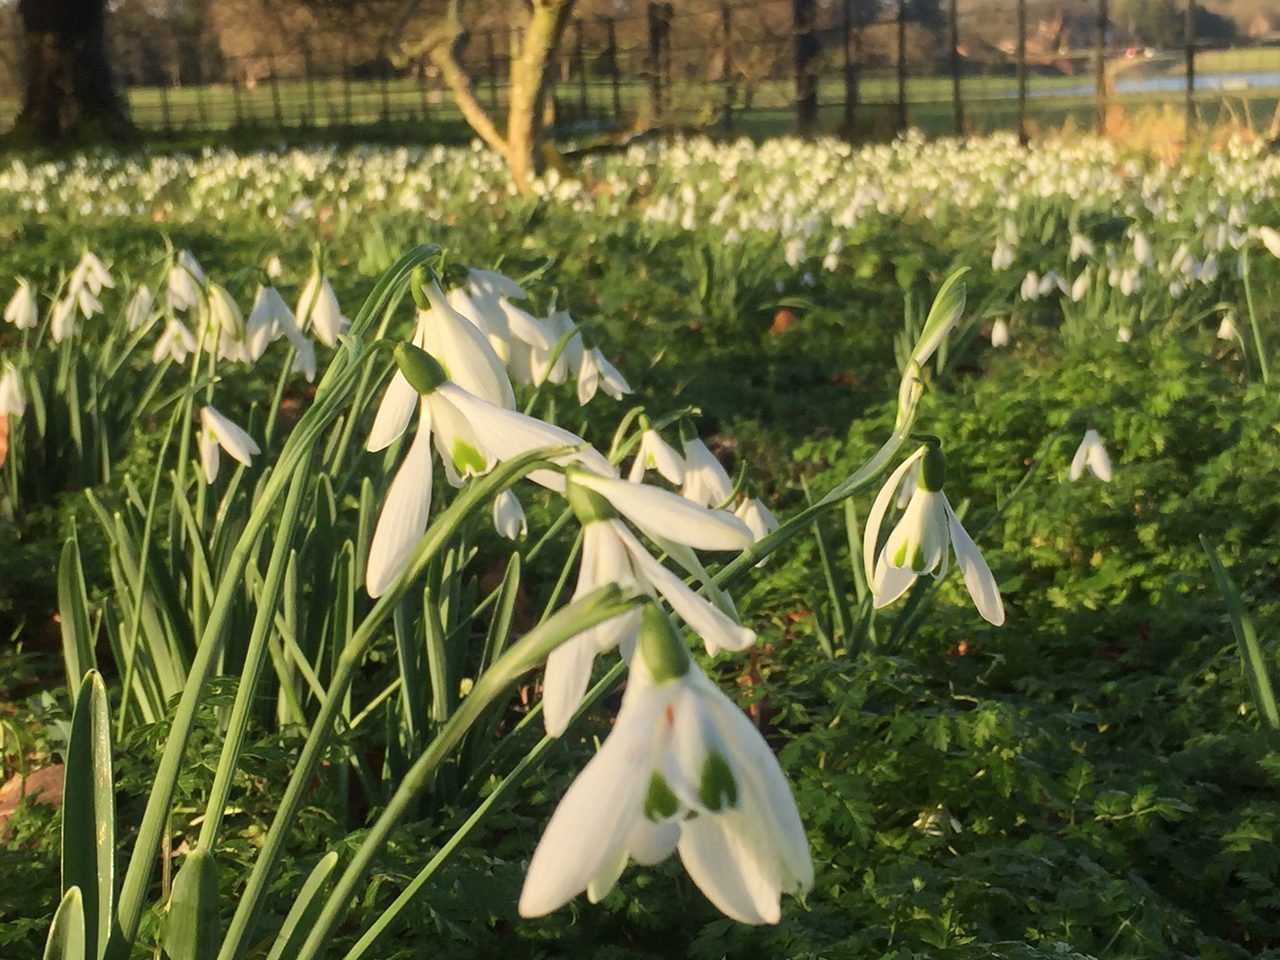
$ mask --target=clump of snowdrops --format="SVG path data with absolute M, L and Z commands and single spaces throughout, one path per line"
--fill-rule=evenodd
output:
M 997 626 L 1005 616 L 996 580 L 944 495 L 945 467 L 939 440 L 912 432 L 927 367 L 965 307 L 958 274 L 944 284 L 903 364 L 896 428 L 870 460 L 806 509 L 780 521 L 729 476 L 696 433 L 691 411 L 626 410 L 608 444 L 593 443 L 554 420 L 553 388 L 573 382 L 578 404 L 625 401 L 628 381 L 560 304 L 537 310 L 535 296 L 511 276 L 449 264 L 436 247 L 409 252 L 382 277 L 353 319 L 345 316 L 317 256 L 292 307 L 273 282 L 282 265 L 264 263 L 248 312 L 185 251 L 169 251 L 151 278 L 124 287 L 100 258 L 87 251 L 43 305 L 33 285 L 21 280 L 5 317 L 21 333 L 0 388 L 15 435 L 6 498 L 21 510 L 28 472 L 44 470 L 21 434 L 31 419 L 40 444 L 76 441 L 81 482 L 110 545 L 111 591 L 91 606 L 77 538 L 66 541 L 58 579 L 68 685 L 76 693 L 67 771 L 62 858 L 63 897 L 49 935 L 52 957 L 120 957 L 130 953 L 154 899 L 153 875 L 172 824 L 174 792 L 210 681 L 218 674 L 238 676 L 234 701 L 216 727 L 222 750 L 206 803 L 181 829 L 189 850 L 168 890 L 163 942 L 170 956 L 235 958 L 263 937 L 269 891 L 289 834 L 339 735 L 381 717 L 388 725 L 388 795 L 350 856 L 325 855 L 274 926 L 273 956 L 320 956 L 392 830 L 422 804 L 465 797 L 468 778 L 490 771 L 502 737 L 495 737 L 515 684 L 540 669 L 536 706 L 550 743 L 621 682 L 626 688 L 611 734 L 569 789 L 533 853 L 518 909 L 530 918 L 556 910 L 581 892 L 600 900 L 632 860 L 649 865 L 675 854 L 712 904 L 741 923 L 777 923 L 784 893 L 802 896 L 814 880 L 800 812 L 765 739 L 701 667 L 707 657 L 741 654 L 756 642 L 731 590 L 814 520 L 870 487 L 908 443 L 916 443 L 878 495 L 865 536 L 866 574 L 877 606 L 893 602 L 922 574 L 943 575 L 952 549 L 980 614 Z M 307 735 L 227 928 L 219 925 L 218 843 L 236 816 L 234 794 L 251 720 L 297 725 Z M 169 725 L 135 842 L 117 878 L 111 740 L 165 718 Z M 151 475 L 128 478 L 126 499 L 107 504 L 91 488 L 116 470 L 121 437 L 146 422 L 160 437 Z M 515 597 L 547 544 L 566 537 L 572 544 L 540 618 L 516 630 Z M 347 956 L 362 957 L 474 825 L 474 816 L 368 929 Z M 481 597 L 470 569 L 482 542 L 496 535 L 514 542 L 500 585 Z M 283 350 L 270 399 L 246 410 L 231 385 L 275 349 Z M 393 682 L 362 704 L 354 686 L 378 651 L 397 665 Z M 98 663 L 104 638 L 122 687 L 112 710 Z M 898 523 L 881 544 L 878 531 L 905 481 Z M 301 411 L 283 413 L 300 382 L 316 384 Z M 477 817 L 518 779 L 514 770 L 477 809 Z M 524 504 L 558 519 L 531 530 Z

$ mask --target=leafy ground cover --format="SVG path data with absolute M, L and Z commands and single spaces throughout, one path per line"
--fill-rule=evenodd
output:
M 334 938 L 332 956 L 349 949 L 526 753 L 539 758 L 390 927 L 373 956 L 500 956 L 699 957 L 1246 957 L 1280 953 L 1277 742 L 1199 539 L 1215 542 L 1262 640 L 1263 673 L 1276 674 L 1279 404 L 1269 383 L 1278 251 L 1275 159 L 1242 140 L 1170 167 L 1089 139 L 1024 150 L 1009 139 L 925 142 L 915 138 L 856 151 L 838 143 L 681 141 L 641 146 L 548 176 L 537 202 L 512 196 L 495 161 L 466 149 L 293 150 L 16 162 L 0 172 L 0 279 L 29 278 L 43 319 L 84 247 L 108 261 L 118 284 L 101 295 L 107 310 L 46 358 L 27 356 L 23 334 L 5 324 L 0 344 L 46 412 L 9 421 L 0 567 L 6 772 L 63 755 L 70 721 L 56 612 L 65 538 L 77 536 L 91 616 L 105 638 L 118 630 L 117 545 L 105 531 L 115 513 L 135 524 L 166 454 L 164 426 L 190 370 L 149 363 L 162 322 L 140 334 L 125 376 L 77 408 L 58 392 L 58 364 L 81 364 L 84 385 L 126 338 L 107 332 L 144 281 L 153 287 L 184 248 L 246 308 L 272 257 L 283 266 L 272 282 L 294 301 L 318 258 L 344 309 L 353 312 L 404 249 L 429 241 L 444 247 L 449 265 L 499 269 L 525 284 L 540 315 L 563 304 L 655 415 L 695 406 L 699 434 L 783 518 L 854 472 L 893 429 L 900 367 L 944 278 L 966 267 L 967 312 L 928 367 L 918 423 L 947 447 L 949 495 L 997 576 L 1009 618 L 999 629 L 978 618 L 957 575 L 919 581 L 900 604 L 872 610 L 859 542 L 872 494 L 827 518 L 739 585 L 738 610 L 761 637 L 749 655 L 709 661 L 778 752 L 809 834 L 817 881 L 776 926 L 744 927 L 720 916 L 676 864 L 631 870 L 599 907 L 579 901 L 543 920 L 520 920 L 515 909 L 530 854 L 567 784 L 611 728 L 599 711 L 550 744 L 520 719 L 538 691 L 531 678 L 495 721 L 506 736 L 474 777 L 435 783 L 411 818 L 395 830 Z M 271 894 L 285 904 L 328 849 L 350 859 L 400 777 L 395 716 L 345 728 L 298 817 Z M 224 930 L 302 747 L 311 707 L 290 714 L 278 678 L 259 694 L 217 854 Z M 0 944 L 15 956 L 37 955 L 60 897 L 58 808 L 24 801 L 5 829 Z M 120 862 L 135 837 L 177 692 L 135 697 L 106 642 L 99 654 L 118 724 L 115 795 Z M 201 703 L 167 820 L 166 864 L 178 869 L 201 831 L 243 650 L 234 647 Z M 392 466 L 366 463 L 331 473 L 333 507 L 300 550 L 299 622 L 333 627 L 307 586 L 365 523 L 361 483 L 385 492 Z M 274 403 L 297 416 L 314 389 L 273 354 L 220 369 L 219 410 L 256 427 Z M 529 499 L 530 538 L 514 548 L 485 531 L 457 589 L 484 591 L 556 518 L 548 501 Z M 611 432 L 624 409 L 603 396 L 582 407 L 568 383 L 538 394 L 547 416 L 583 434 Z M 531 560 L 516 619 L 545 606 L 570 545 L 556 542 Z M 352 693 L 355 717 L 399 674 L 390 632 L 363 663 Z M 1112 477 L 1069 479 L 1072 458 L 1086 429 L 1097 430 L 1111 457 Z M 164 934 L 165 877 L 155 879 L 135 955 L 153 955 Z

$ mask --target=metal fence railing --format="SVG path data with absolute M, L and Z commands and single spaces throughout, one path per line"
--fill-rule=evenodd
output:
M 690 0 L 686 2 L 634 4 L 615 17 L 574 19 L 566 30 L 553 80 L 553 130 L 562 135 L 655 124 L 757 134 L 826 132 L 861 139 L 885 136 L 915 125 L 933 134 L 1015 129 L 1026 138 L 1037 128 L 1072 120 L 1082 128 L 1104 123 L 1112 105 L 1173 104 L 1193 127 L 1217 107 L 1269 118 L 1280 95 L 1280 34 L 1233 38 L 1193 0 L 1180 0 L 1161 48 L 1141 46 L 1109 13 L 1108 0 L 832 0 Z M 424 136 L 439 136 L 446 125 L 466 130 L 446 88 L 426 58 L 403 64 L 378 43 L 279 36 L 245 49 L 189 37 L 132 33 L 112 36 L 113 63 L 135 123 L 145 131 L 219 131 L 238 128 L 362 128 L 425 125 Z M 481 102 L 499 118 L 507 107 L 512 56 L 521 39 L 517 27 L 474 31 L 460 54 Z M 0 46 L 0 124 L 16 115 L 22 78 L 17 34 Z

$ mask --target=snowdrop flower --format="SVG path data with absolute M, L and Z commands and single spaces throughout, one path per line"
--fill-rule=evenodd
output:
M 216 478 L 219 466 L 219 447 L 243 465 L 250 466 L 253 456 L 260 453 L 260 448 L 244 430 L 209 405 L 200 410 L 201 428 L 198 438 L 200 457 L 206 481 L 212 484 Z
M 1224 314 L 1216 333 L 1217 339 L 1224 340 L 1236 340 L 1241 338 L 1235 324 L 1231 313 L 1228 312 Z
M 175 317 L 170 317 L 161 336 L 156 342 L 152 355 L 154 363 L 161 363 L 167 356 L 179 365 L 184 364 L 188 356 L 196 350 L 196 339 L 189 329 Z
M 519 902 L 521 916 L 538 917 L 554 911 L 583 890 L 594 903 L 610 892 L 630 858 L 647 865 L 660 862 L 677 850 L 691 878 L 719 910 L 742 923 L 777 923 L 782 892 L 800 894 L 813 884 L 813 868 L 795 803 L 778 763 L 757 729 L 693 663 L 663 612 L 649 605 L 642 614 L 638 656 L 633 657 L 629 682 L 613 732 L 562 798 L 533 856 Z
M 583 526 L 583 548 L 574 600 L 608 584 L 617 584 L 628 596 L 661 595 L 704 641 L 709 654 L 746 648 L 755 642 L 755 634 L 689 588 L 680 577 L 661 565 L 618 517 L 624 516 L 659 544 L 708 549 L 743 549 L 752 542 L 750 530 L 732 514 L 699 507 L 673 493 L 624 480 L 602 477 L 571 467 L 566 485 L 566 496 Z M 595 656 L 621 646 L 624 658 L 630 660 L 640 623 L 639 611 L 632 610 L 581 633 L 554 650 L 548 658 L 544 678 L 544 719 L 549 736 L 560 736 L 585 695 Z
M 1029 271 L 1022 282 L 1020 289 L 1020 296 L 1023 301 L 1034 301 L 1039 299 L 1040 295 L 1040 279 L 1038 275 L 1035 271 Z
M 208 325 L 210 333 L 216 338 L 217 354 L 220 359 L 242 362 L 249 360 L 242 339 L 245 329 L 245 322 L 239 307 L 228 291 L 218 283 L 209 283 L 207 287 L 208 309 Z
M 265 270 L 269 278 L 273 279 L 278 279 L 284 274 L 284 265 L 278 255 L 272 255 L 267 260 L 265 266 Z
M 68 296 L 55 300 L 50 316 L 50 335 L 54 343 L 59 343 L 76 333 L 75 315 L 76 301 L 73 297 Z
M 700 438 L 690 437 L 684 440 L 685 465 L 684 478 L 681 494 L 694 502 L 710 507 L 718 507 L 729 502 L 733 493 L 733 483 L 724 468 Z
M 998 318 L 993 324 L 990 335 L 991 347 L 1000 348 L 1007 346 L 1010 342 L 1010 335 L 1007 322 L 1002 318 Z
M 492 511 L 495 529 L 501 536 L 514 541 L 526 535 L 528 528 L 526 516 L 519 500 L 511 490 L 504 490 L 494 499 Z
M 997 239 L 991 259 L 991 266 L 994 271 L 1005 271 L 1012 265 L 1015 258 L 1014 248 L 1002 239 Z
M 1069 476 L 1071 481 L 1076 481 L 1081 478 L 1086 467 L 1095 477 L 1104 482 L 1110 482 L 1112 475 L 1112 470 L 1109 456 L 1096 430 L 1088 429 L 1072 460 Z
M 294 313 L 274 286 L 259 286 L 246 323 L 245 349 L 247 361 L 255 361 L 263 355 L 268 345 L 283 336 L 289 341 L 295 351 L 292 367 L 292 372 L 302 372 L 308 382 L 314 382 L 316 371 L 316 357 L 314 343 L 302 333 Z
M 126 308 L 126 326 L 129 331 L 136 331 L 143 327 L 151 318 L 154 301 L 154 296 L 147 285 L 142 284 L 135 291 Z
M 1133 243 L 1134 258 L 1138 264 L 1145 267 L 1151 267 L 1154 263 L 1154 258 L 1152 248 L 1149 240 L 1144 232 L 1139 231 L 1134 234 Z
M 582 350 L 582 358 L 578 369 L 577 390 L 580 405 L 586 405 L 596 394 L 599 388 L 616 400 L 621 400 L 623 396 L 634 392 L 622 375 L 597 347 Z
M 1004 623 L 1005 613 L 998 587 L 988 565 L 972 539 L 964 529 L 944 494 L 945 460 L 937 442 L 923 445 L 897 468 L 880 491 L 872 507 L 864 536 L 864 562 L 868 582 L 872 586 L 875 608 L 886 606 L 901 597 L 921 575 L 928 574 L 940 579 L 947 572 L 949 552 L 953 549 L 970 595 L 979 613 L 996 627 Z M 906 473 L 918 464 L 918 486 L 878 556 L 876 550 L 881 525 L 891 501 Z
M 1086 267 L 1079 275 L 1073 283 L 1071 288 L 1070 295 L 1072 301 L 1077 303 L 1081 301 L 1087 294 L 1091 284 L 1092 278 L 1091 268 Z
M 484 334 L 450 304 L 434 280 L 423 283 L 425 272 L 414 277 L 415 289 L 421 289 L 429 309 L 419 311 L 417 342 L 443 366 L 450 379 L 465 390 L 492 403 L 511 409 L 515 406 L 514 394 L 503 363 Z
M 1258 235 L 1266 248 L 1274 257 L 1280 258 L 1280 232 L 1269 226 L 1262 226 L 1258 228 Z
M 1092 256 L 1096 250 L 1091 240 L 1082 234 L 1077 233 L 1073 233 L 1070 246 L 1069 259 L 1073 262 L 1083 257 Z
M 402 343 L 395 350 L 398 372 L 410 398 L 407 413 L 394 376 L 375 421 L 365 448 L 374 451 L 387 447 L 404 432 L 416 404 L 419 413 L 417 431 L 389 489 L 375 530 L 366 567 L 366 589 L 371 597 L 379 597 L 391 587 L 403 571 L 428 524 L 433 483 L 433 446 L 440 456 L 448 482 L 459 487 L 467 476 L 482 475 L 496 463 L 540 448 L 585 446 L 583 439 L 567 431 L 478 398 L 447 379 L 444 369 L 430 356 L 412 344 Z M 606 475 L 614 468 L 596 451 L 587 449 L 559 458 L 561 463 L 576 459 Z M 556 471 L 536 470 L 528 478 L 556 490 L 564 490 L 564 478 Z
M 114 282 L 106 268 L 99 258 L 90 251 L 86 250 L 72 272 L 68 280 L 68 290 L 79 292 L 82 288 L 89 290 L 95 299 L 101 292 L 103 288 L 114 288 Z
M 685 463 L 683 457 L 661 437 L 656 430 L 646 427 L 642 432 L 639 446 L 627 478 L 633 482 L 640 482 L 647 470 L 655 469 L 666 479 L 674 485 L 683 484 L 685 475 Z
M 166 274 L 166 300 L 170 311 L 179 312 L 194 308 L 202 302 L 203 297 L 202 290 L 206 282 L 205 274 L 200 264 L 190 252 L 184 249 L 178 253 L 175 261 Z
M 1056 271 L 1049 269 L 1040 280 L 1038 288 L 1038 293 L 1041 297 L 1046 296 L 1055 288 L 1064 294 L 1068 292 L 1065 282 Z
M 0 416 L 11 415 L 17 417 L 21 417 L 25 411 L 26 405 L 25 395 L 17 369 L 10 363 L 6 363 L 3 374 L 0 378 Z
M 327 278 L 323 276 L 316 264 L 300 294 L 295 313 L 299 327 L 304 329 L 310 324 L 319 340 L 328 347 L 335 347 L 338 337 L 345 334 L 351 321 L 343 315 L 335 294 Z
M 4 319 L 19 329 L 30 329 L 35 327 L 38 321 L 38 309 L 34 290 L 29 281 L 22 277 L 17 277 L 18 287 L 6 306 L 4 313 Z
M 1123 343 L 1127 343 L 1131 342 L 1132 336 L 1132 331 L 1130 327 L 1126 326 L 1120 326 L 1117 331 L 1117 341 Z
M 770 533 L 779 528 L 779 523 L 775 516 L 763 502 L 757 498 L 744 497 L 735 509 L 734 514 L 750 529 L 754 543 L 762 540 Z

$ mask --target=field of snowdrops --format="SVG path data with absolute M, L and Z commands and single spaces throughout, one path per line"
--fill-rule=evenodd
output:
M 908 139 L 860 149 L 832 141 L 654 142 L 556 167 L 529 198 L 510 190 L 500 161 L 479 149 L 332 149 L 9 160 L 0 178 L 0 753 L 0 955 L 60 958 L 569 957 L 1018 958 L 1280 956 L 1280 718 L 1274 692 L 1280 612 L 1280 401 L 1271 385 L 1280 276 L 1280 158 L 1241 138 L 1170 165 L 1086 137 L 1023 149 L 1012 139 Z

